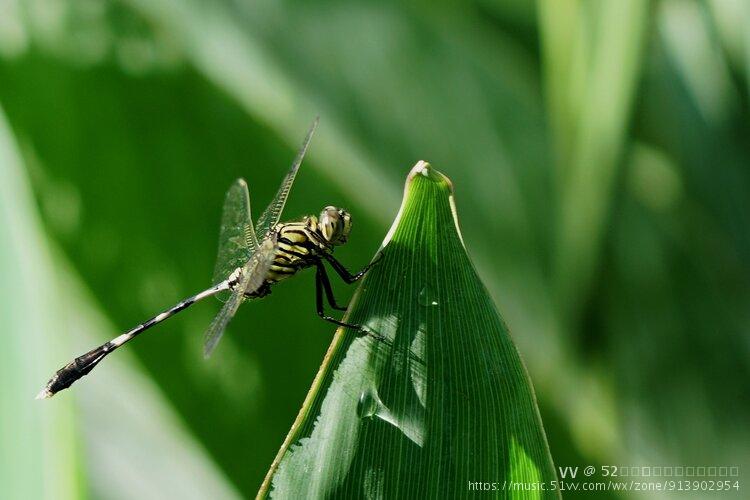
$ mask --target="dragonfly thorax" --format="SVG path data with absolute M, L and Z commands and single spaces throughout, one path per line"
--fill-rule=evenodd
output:
M 343 209 L 330 206 L 323 209 L 319 218 L 313 215 L 307 216 L 300 220 L 277 224 L 275 231 L 277 246 L 275 255 L 265 280 L 265 285 L 270 286 L 288 278 L 305 268 L 315 265 L 324 254 L 330 254 L 335 246 L 340 245 L 346 242 L 351 229 L 351 216 Z

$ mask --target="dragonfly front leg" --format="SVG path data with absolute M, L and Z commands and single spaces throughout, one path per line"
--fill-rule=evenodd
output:
M 353 274 L 348 270 L 331 254 L 327 253 L 322 253 L 323 257 L 328 261 L 340 277 L 348 284 L 352 284 L 362 278 L 369 270 L 373 266 L 382 258 L 382 253 L 377 256 L 372 262 L 365 266 L 362 270 L 355 274 Z
M 329 301 L 333 307 L 340 308 L 335 303 L 329 280 L 324 266 L 322 262 L 319 260 L 316 264 L 316 312 L 321 318 L 337 325 L 347 327 L 358 331 L 362 331 L 362 328 L 358 325 L 351 324 L 337 319 L 327 315 L 325 313 L 323 302 L 323 294 L 326 293 Z

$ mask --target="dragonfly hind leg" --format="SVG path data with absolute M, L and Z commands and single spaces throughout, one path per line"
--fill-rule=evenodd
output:
M 329 278 L 322 262 L 318 261 L 316 264 L 317 271 L 316 280 L 318 280 L 322 286 L 324 291 L 328 302 L 331 307 L 337 310 L 346 311 L 347 307 L 341 306 L 338 305 L 334 296 Z M 322 298 L 321 303 L 322 305 Z
M 323 319 L 339 326 L 347 327 L 361 332 L 364 329 L 360 326 L 345 322 L 332 317 L 325 314 L 323 302 L 323 294 L 325 293 L 327 299 L 331 306 L 339 310 L 346 310 L 346 308 L 337 305 L 331 287 L 323 262 L 319 261 L 316 264 L 316 313 Z

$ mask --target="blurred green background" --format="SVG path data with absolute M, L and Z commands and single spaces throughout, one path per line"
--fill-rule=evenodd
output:
M 371 258 L 397 210 L 406 173 L 417 160 L 426 159 L 454 180 L 458 210 L 467 247 L 511 330 L 533 379 L 556 466 L 750 466 L 750 120 L 748 94 L 750 4 L 741 0 L 669 0 L 401 2 L 3 0 L 0 4 L 0 328 L 0 498 L 228 498 L 253 496 L 293 420 L 332 336 L 332 328 L 315 316 L 311 273 L 278 287 L 267 300 L 243 306 L 212 360 L 202 361 L 200 340 L 219 303 L 203 303 L 169 321 L 108 361 L 72 390 L 42 404 L 32 399 L 53 371 L 73 357 L 209 284 L 224 192 L 236 176 L 248 179 L 256 215 L 270 199 L 315 114 L 322 120 L 286 210 L 289 217 L 316 212 L 326 203 L 348 207 L 356 221 L 350 243 L 336 254 L 353 269 Z M 347 298 L 352 290 L 338 285 L 338 294 Z

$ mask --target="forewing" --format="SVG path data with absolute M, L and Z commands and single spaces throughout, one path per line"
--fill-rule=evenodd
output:
M 213 276 L 213 285 L 222 282 L 235 270 L 244 266 L 257 251 L 258 243 L 252 224 L 251 212 L 248 188 L 244 179 L 237 179 L 227 191 L 223 208 L 220 233 L 218 254 Z
M 209 357 L 221 338 L 229 322 L 234 315 L 245 298 L 244 293 L 251 294 L 260 288 L 274 260 L 277 244 L 275 234 L 271 236 L 262 242 L 260 248 L 242 268 L 242 273 L 240 281 L 234 288 L 228 300 L 219 313 L 214 319 L 206 332 L 204 339 L 204 357 Z
M 267 207 L 258 220 L 255 229 L 258 238 L 263 239 L 269 232 L 279 221 L 285 204 L 295 178 L 320 118 L 316 117 L 308 132 L 306 137 L 290 169 L 284 179 L 274 199 Z

